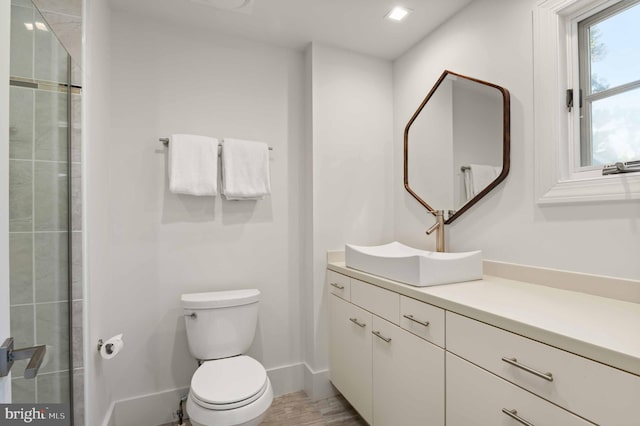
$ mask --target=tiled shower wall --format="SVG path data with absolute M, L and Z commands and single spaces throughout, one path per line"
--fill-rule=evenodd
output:
M 12 86 L 10 92 L 11 99 L 10 124 L 10 229 L 11 329 L 17 337 L 16 347 L 47 343 L 47 357 L 36 380 L 26 380 L 20 376 L 25 365 L 18 365 L 13 375 L 12 388 L 14 402 L 60 402 L 68 400 L 68 374 L 74 374 L 73 395 L 76 425 L 83 425 L 82 293 L 81 142 L 80 116 L 81 94 L 80 67 L 76 64 L 81 63 L 81 0 L 39 0 L 36 4 L 47 22 L 72 56 L 72 82 L 76 87 L 72 96 L 72 119 L 71 123 L 72 223 L 72 295 L 67 294 L 67 194 L 66 109 L 66 93 Z M 29 0 L 12 0 L 12 44 L 20 47 L 11 51 L 11 76 L 45 81 L 65 81 L 65 55 L 46 31 L 29 31 L 23 24 L 38 15 Z M 72 308 L 73 372 L 68 368 L 68 308 Z M 58 61 L 58 66 L 39 66 L 43 61 L 33 61 L 34 55 L 45 56 L 45 64 Z

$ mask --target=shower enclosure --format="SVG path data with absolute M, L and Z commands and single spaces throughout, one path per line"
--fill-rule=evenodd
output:
M 10 70 L 9 89 L 9 225 L 9 293 L 10 335 L 14 340 L 14 349 L 44 345 L 46 352 L 36 376 L 32 378 L 24 378 L 28 359 L 15 361 L 11 369 L 10 403 L 69 403 L 69 417 L 73 417 L 73 374 L 71 320 L 72 309 L 71 244 L 72 229 L 71 212 L 71 159 L 75 154 L 71 147 L 71 99 L 74 89 L 71 84 L 71 58 L 36 7 L 28 0 L 11 0 L 10 59 Z M 1 343 L 9 336 L 0 336 Z M 3 134 L 2 143 L 7 140 Z

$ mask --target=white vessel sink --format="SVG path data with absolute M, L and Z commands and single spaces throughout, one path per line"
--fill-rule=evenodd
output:
M 375 275 L 419 287 L 475 280 L 482 279 L 482 251 L 455 253 L 445 253 L 425 251 L 407 246 L 396 241 L 388 244 L 377 246 L 360 246 L 345 244 L 345 266 Z

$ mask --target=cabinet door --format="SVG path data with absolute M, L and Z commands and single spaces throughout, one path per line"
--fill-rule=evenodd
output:
M 329 370 L 330 380 L 342 394 L 368 423 L 372 425 L 372 341 L 373 335 L 371 334 L 372 316 L 369 312 L 349 303 L 330 293 L 329 298 Z
M 508 382 L 448 352 L 446 356 L 446 363 L 447 385 L 446 389 L 447 401 L 447 426 L 485 426 L 489 425 L 504 426 L 519 426 L 524 425 L 547 426 L 585 426 L 593 424 L 574 415 L 567 411 Z
M 373 417 L 375 426 L 443 426 L 445 409 L 444 398 L 445 387 L 444 364 L 444 350 L 412 334 L 389 322 L 374 316 L 372 333 L 376 333 L 373 340 Z

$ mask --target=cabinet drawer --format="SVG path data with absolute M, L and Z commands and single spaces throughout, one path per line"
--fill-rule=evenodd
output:
M 447 379 L 446 394 L 446 417 L 448 426 L 476 426 L 499 425 L 518 426 L 524 424 L 510 417 L 503 409 L 509 411 L 524 421 L 536 426 L 587 426 L 592 424 L 555 405 L 536 396 L 448 352 L 446 358 L 446 375 Z
M 547 345 L 447 311 L 446 316 L 447 350 L 516 384 L 568 410 L 596 423 L 605 425 L 638 426 L 637 407 L 640 400 L 640 377 L 607 366 Z
M 406 330 L 416 335 L 441 347 L 445 347 L 445 310 L 426 303 L 400 295 L 400 326 Z
M 350 277 L 328 270 L 327 273 L 327 282 L 330 293 L 334 294 L 340 297 L 345 300 L 350 301 Z
M 399 324 L 399 294 L 387 290 L 361 281 L 355 279 L 351 279 L 351 302 L 395 324 Z

